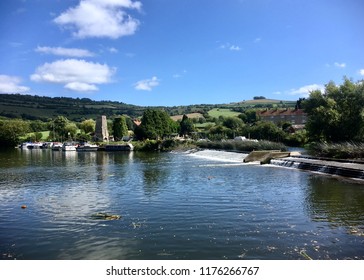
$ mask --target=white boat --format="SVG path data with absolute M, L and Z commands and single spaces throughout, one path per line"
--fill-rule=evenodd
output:
M 23 143 L 20 145 L 19 144 L 19 148 L 24 149 L 28 149 L 28 146 L 32 144 L 29 142 L 25 142 Z
M 41 149 L 43 145 L 43 143 L 39 142 L 34 143 L 32 142 L 26 142 L 22 143 L 19 147 L 22 149 Z
M 78 151 L 97 151 L 99 147 L 98 145 L 94 144 L 84 143 L 84 144 L 77 146 L 76 149 Z
M 29 149 L 39 149 L 43 148 L 43 143 L 41 142 L 37 142 L 35 143 L 31 143 L 26 147 Z
M 51 145 L 51 149 L 54 151 L 61 151 L 63 146 L 63 144 L 59 142 L 53 142 Z
M 75 145 L 71 143 L 64 143 L 62 147 L 62 151 L 76 151 L 76 145 Z

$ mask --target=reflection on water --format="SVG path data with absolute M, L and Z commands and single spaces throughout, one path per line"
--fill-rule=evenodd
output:
M 333 179 L 325 177 L 313 176 L 309 178 L 309 186 L 307 189 L 307 207 L 309 214 L 314 221 L 326 221 L 332 226 L 338 227 L 342 226 L 346 227 L 359 226 L 364 224 L 364 189 L 362 186 L 353 184 L 348 184 L 343 181 Z
M 364 259 L 363 233 L 364 225 L 364 186 L 295 170 L 273 168 L 257 165 L 241 164 L 242 154 L 208 151 L 193 153 L 125 153 L 89 152 L 17 151 L 0 154 L 0 259 L 211 259 L 304 259 L 302 251 L 314 259 Z M 98 211 L 123 216 L 119 221 L 95 220 L 90 217 Z M 25 204 L 28 208 L 20 209 Z

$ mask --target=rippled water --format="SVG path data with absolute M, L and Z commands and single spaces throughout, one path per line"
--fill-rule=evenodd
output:
M 303 259 L 308 256 L 314 259 L 364 259 L 364 185 L 290 169 L 242 163 L 243 154 L 211 151 L 202 151 L 195 153 L 155 153 L 57 152 L 37 150 L 29 151 L 17 150 L 0 154 L 0 259 L 208 259 Z M 123 216 L 120 220 L 93 220 L 92 215 L 98 212 L 105 212 Z M 28 205 L 25 210 L 20 205 Z

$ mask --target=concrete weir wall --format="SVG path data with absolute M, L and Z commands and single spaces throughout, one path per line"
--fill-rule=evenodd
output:
M 343 161 L 325 160 L 321 159 L 304 157 L 296 156 L 296 153 L 284 152 L 279 151 L 275 150 L 266 150 L 264 151 L 254 151 L 249 154 L 244 160 L 244 162 L 260 162 L 261 164 L 265 164 L 269 163 L 277 166 L 294 168 L 303 170 L 323 173 L 333 175 L 364 180 L 364 162 Z
M 272 159 L 270 163 L 274 165 L 299 169 L 303 170 L 316 172 L 333 175 L 364 180 L 364 163 L 341 162 L 321 160 L 304 158 L 296 157 L 285 157 L 287 158 Z
M 265 164 L 270 162 L 271 159 L 286 157 L 290 156 L 290 153 L 288 152 L 282 152 L 279 150 L 264 150 L 260 151 L 252 151 L 244 160 L 244 162 L 255 162 L 259 161 L 261 164 Z

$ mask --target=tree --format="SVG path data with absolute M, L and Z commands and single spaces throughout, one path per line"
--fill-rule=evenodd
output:
M 31 121 L 30 123 L 30 127 L 33 132 L 37 132 L 46 131 L 47 129 L 47 123 L 43 122 L 39 120 L 34 120 L 36 121 Z
M 95 131 L 96 122 L 92 119 L 86 119 L 88 120 L 84 120 L 80 125 L 80 129 L 82 129 L 83 130 L 85 134 L 93 134 Z
M 50 130 L 52 131 L 51 136 L 52 134 L 53 141 L 58 138 L 59 140 L 59 137 L 61 141 L 68 139 L 74 139 L 75 136 L 77 132 L 78 128 L 75 123 L 69 121 L 66 117 L 62 116 L 58 116 L 53 122 L 51 125 Z
M 185 136 L 190 134 L 194 131 L 194 127 L 193 122 L 189 119 L 187 115 L 183 115 L 182 119 L 180 123 L 180 128 L 179 132 L 180 136 Z
M 334 82 L 329 82 L 325 87 L 324 93 L 318 90 L 311 92 L 309 97 L 301 103 L 308 116 L 306 127 L 310 141 L 324 141 L 337 142 L 357 140 L 358 141 L 363 141 L 364 131 L 364 86 L 362 82 L 354 83 L 350 80 L 344 77 L 344 83 L 340 86 L 336 86 Z
M 256 110 L 252 109 L 248 109 L 250 110 L 247 110 L 238 116 L 244 123 L 252 124 L 260 120 L 259 116 L 257 115 Z
M 66 138 L 69 139 L 74 139 L 76 135 L 78 129 L 75 123 L 71 122 L 70 122 L 66 124 L 65 128 Z
M 112 126 L 113 130 L 113 134 L 114 138 L 116 141 L 120 141 L 123 137 L 128 135 L 128 128 L 127 126 L 125 117 L 121 116 L 120 117 L 116 117 L 113 121 L 113 125 Z
M 260 121 L 255 124 L 255 125 L 251 127 L 250 132 L 251 137 L 258 139 L 262 139 L 272 141 L 280 142 L 284 137 L 284 132 L 273 123 L 271 122 Z
M 244 123 L 240 118 L 236 117 L 226 117 L 223 122 L 223 126 L 224 126 L 230 130 L 231 132 L 228 136 L 233 138 L 238 135 L 242 132 L 242 128 L 244 127 Z
M 53 135 L 55 139 L 57 138 L 61 138 L 61 142 L 63 139 L 67 139 L 68 136 L 65 128 L 68 123 L 69 122 L 67 118 L 63 116 L 57 116 L 53 122 L 52 127 L 53 128 L 49 128 L 54 131 L 54 135 Z
M 170 117 L 165 111 L 153 109 L 148 109 L 144 111 L 143 116 L 141 120 L 141 125 L 135 128 L 135 134 L 138 139 L 159 139 L 166 135 L 177 132 L 178 131 L 178 127 L 177 123 L 170 118 Z
M 14 119 L 12 120 L 0 120 L 0 147 L 14 147 L 20 143 L 20 138 L 30 131 L 30 127 L 28 122 L 23 121 L 23 120 Z
M 263 96 L 254 96 L 253 99 L 256 100 L 267 99 Z

